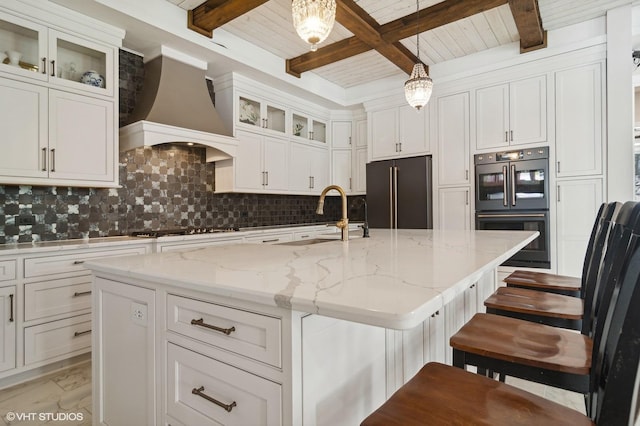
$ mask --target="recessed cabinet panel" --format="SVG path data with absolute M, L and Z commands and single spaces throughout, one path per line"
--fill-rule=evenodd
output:
M 438 98 L 438 144 L 439 148 L 438 185 L 462 185 L 469 184 L 469 166 L 470 162 L 469 145 L 469 92 L 464 92 Z
M 113 128 L 113 102 L 102 100 L 60 91 L 50 91 L 50 100 L 49 107 L 51 115 L 49 138 L 50 152 L 49 150 L 50 175 L 56 178 L 107 181 L 113 180 L 114 143 Z
M 455 230 L 469 230 L 471 226 L 470 187 L 452 187 L 450 188 L 441 188 L 438 190 L 439 210 L 438 208 L 439 220 L 438 229 Z
M 352 143 L 352 125 L 351 121 L 332 121 L 332 136 L 331 140 L 333 148 L 349 148 Z
M 556 127 L 556 167 L 557 177 L 597 175 L 602 173 L 603 103 L 601 64 L 596 63 L 556 72 L 555 77 Z
M 15 298 L 16 294 L 16 286 L 4 287 L 0 289 L 0 371 L 5 371 L 16 367 L 16 316 L 17 302 Z
M 48 90 L 43 87 L 6 79 L 0 79 L 0 126 L 2 130 L 2 139 L 3 153 L 0 157 L 0 175 L 7 176 L 45 178 L 48 176 L 47 165 L 47 148 L 48 144 L 47 133 L 47 108 Z
M 509 94 L 508 85 L 500 85 L 476 90 L 476 135 L 477 139 L 476 146 L 479 149 L 501 147 L 509 145 L 509 115 L 508 106 Z

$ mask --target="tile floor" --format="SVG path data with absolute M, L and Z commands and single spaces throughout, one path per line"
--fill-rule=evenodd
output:
M 91 392 L 91 365 L 88 361 L 83 363 L 4 390 L 0 390 L 0 426 L 9 425 L 34 425 L 49 424 L 59 426 L 68 426 L 91 425 L 92 421 L 91 405 L 92 401 Z M 584 413 L 584 405 L 582 395 L 575 393 L 569 392 L 547 386 L 509 377 L 506 382 L 554 401 L 558 402 Z M 9 422 L 12 413 L 31 415 L 32 419 L 14 419 Z M 60 419 L 67 419 L 66 421 L 53 418 L 57 412 Z M 51 418 L 40 418 L 41 413 Z
M 43 425 L 69 426 L 92 425 L 91 368 L 90 360 L 82 363 L 0 391 L 0 426 L 17 424 L 22 425 Z

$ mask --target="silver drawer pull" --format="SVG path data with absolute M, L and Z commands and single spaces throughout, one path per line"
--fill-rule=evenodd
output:
M 83 335 L 91 333 L 93 331 L 90 329 L 85 331 L 79 332 L 74 332 L 74 337 L 78 337 Z
M 82 296 L 89 295 L 93 292 L 90 290 L 89 291 L 79 292 L 75 292 L 73 295 L 73 297 L 77 297 Z
M 231 412 L 233 408 L 237 406 L 236 402 L 234 401 L 229 404 L 225 404 L 203 393 L 204 389 L 204 386 L 200 386 L 202 387 L 192 389 L 192 394 L 197 395 L 207 400 L 208 401 L 213 403 L 224 409 L 228 412 Z
M 83 264 L 86 261 L 82 260 L 77 260 L 72 263 L 75 265 Z
M 224 335 L 229 335 L 233 332 L 237 330 L 233 326 L 229 328 L 222 328 L 208 324 L 204 323 L 204 322 L 203 318 L 197 319 L 199 320 L 193 319 L 191 320 L 191 324 L 203 327 L 216 331 L 226 334 Z
M 279 238 L 273 238 L 275 239 L 270 239 L 262 240 L 262 243 L 266 243 L 275 242 L 279 241 Z

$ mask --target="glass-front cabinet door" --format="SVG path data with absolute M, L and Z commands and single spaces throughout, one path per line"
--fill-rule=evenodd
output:
M 98 94 L 112 96 L 115 90 L 112 86 L 115 49 L 98 43 L 48 28 L 44 26 L 10 14 L 0 12 L 0 63 L 0 71 L 16 74 L 67 87 Z
M 292 133 L 294 136 L 323 143 L 326 143 L 326 122 L 297 113 L 292 113 Z
M 24 76 L 44 81 L 48 79 L 46 72 L 47 28 L 44 26 L 7 13 L 0 12 L 0 71 Z
M 285 108 L 277 106 L 250 96 L 240 95 L 238 99 L 238 106 L 237 119 L 238 123 L 244 126 L 250 126 L 265 129 L 284 134 L 286 131 L 286 117 Z
M 118 80 L 112 78 L 114 52 L 112 48 L 55 30 L 49 30 L 49 58 L 47 71 L 50 79 L 53 83 L 65 86 L 78 88 L 79 84 L 84 89 L 95 93 L 112 95 L 114 91 L 111 82 Z

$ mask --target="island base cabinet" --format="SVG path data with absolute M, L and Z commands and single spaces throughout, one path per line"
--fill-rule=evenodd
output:
M 169 343 L 167 350 L 167 414 L 184 424 L 193 425 L 256 425 L 282 425 L 281 407 L 282 403 L 281 385 L 171 343 Z
M 316 315 L 309 315 L 302 318 L 302 372 L 303 426 L 322 426 L 357 425 L 386 400 L 385 329 Z
M 158 387 L 155 379 L 156 363 L 155 330 L 155 291 L 102 278 L 95 278 L 93 289 L 93 325 L 94 329 L 92 361 L 94 382 L 93 391 L 93 407 L 94 425 L 156 425 L 156 391 Z

